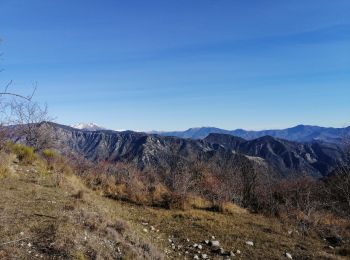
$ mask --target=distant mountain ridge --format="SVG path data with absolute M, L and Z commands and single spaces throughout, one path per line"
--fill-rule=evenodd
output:
M 186 165 L 197 162 L 210 163 L 217 165 L 222 165 L 228 162 L 233 162 L 237 159 L 236 154 L 240 154 L 250 160 L 257 162 L 261 160 L 266 163 L 282 176 L 287 176 L 291 174 L 305 174 L 319 178 L 329 173 L 344 160 L 344 152 L 338 145 L 316 141 L 311 143 L 298 143 L 267 136 L 252 140 L 247 140 L 235 136 L 223 134 L 211 134 L 203 140 L 164 136 L 130 131 L 118 132 L 110 130 L 87 131 L 53 123 L 45 123 L 40 127 L 47 127 L 61 151 L 71 151 L 79 154 L 92 161 L 129 162 L 133 162 L 141 168 L 153 167 L 159 169 L 163 172 L 169 172 L 174 165 L 181 164 Z
M 161 132 L 153 131 L 152 133 L 164 136 L 173 136 L 182 138 L 201 139 L 205 139 L 208 135 L 213 133 L 218 134 L 227 134 L 243 138 L 247 140 L 251 140 L 259 138 L 265 136 L 270 136 L 291 141 L 301 142 L 305 142 L 320 141 L 332 143 L 340 143 L 345 136 L 350 136 L 350 127 L 340 128 L 325 127 L 306 125 L 299 125 L 294 127 L 278 130 L 270 130 L 252 131 L 241 129 L 232 130 L 228 130 L 212 127 L 207 127 L 191 128 L 187 130 L 183 131 Z
M 317 176 L 318 173 L 325 174 L 331 172 L 337 163 L 345 160 L 344 154 L 342 150 L 338 145 L 331 143 L 324 143 L 315 141 L 308 143 L 300 143 L 276 138 L 269 136 L 265 136 L 252 140 L 246 140 L 240 137 L 223 134 L 211 134 L 203 140 L 212 144 L 217 144 L 227 149 L 241 153 L 245 155 L 263 158 L 275 169 L 287 176 L 288 174 L 296 171 Z

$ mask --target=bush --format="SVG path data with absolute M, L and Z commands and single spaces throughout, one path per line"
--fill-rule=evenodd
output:
M 54 162 L 58 157 L 58 154 L 53 150 L 49 149 L 45 149 L 44 151 L 43 149 L 42 155 L 43 157 L 46 161 L 49 167 L 53 167 L 52 166 Z
M 33 148 L 25 145 L 19 144 L 13 144 L 11 148 L 11 151 L 16 155 L 18 159 L 22 164 L 27 164 L 25 165 L 32 164 L 37 158 Z

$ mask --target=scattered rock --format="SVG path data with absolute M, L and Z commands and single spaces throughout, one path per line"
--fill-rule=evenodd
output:
M 235 257 L 235 255 L 233 251 L 230 251 L 230 255 L 231 257 Z
M 293 259 L 291 254 L 287 252 L 286 251 L 285 256 L 289 259 Z
M 219 241 L 215 240 L 211 240 L 209 243 L 210 246 L 215 247 L 219 247 L 220 245 Z
M 195 259 L 199 260 L 200 259 L 198 255 L 194 255 L 193 259 Z
M 208 258 L 207 254 L 203 254 L 201 255 L 202 259 L 208 259 Z
M 240 250 L 236 250 L 236 254 L 241 254 L 241 251 Z
M 288 235 L 292 235 L 293 231 L 291 230 L 289 230 L 288 233 Z
M 334 247 L 332 246 L 328 246 L 328 248 L 334 250 Z
M 145 227 L 143 230 L 143 232 L 148 233 L 148 231 Z
M 226 255 L 227 254 L 225 250 L 223 250 L 225 249 L 221 247 L 218 252 L 220 255 Z
M 250 246 L 254 246 L 254 243 L 251 241 L 246 241 L 246 244 Z
M 212 239 L 215 240 L 215 236 L 211 236 Z
M 169 243 L 170 243 L 174 242 L 170 239 L 168 239 Z
M 30 247 L 33 245 L 30 243 L 28 243 L 27 246 Z
M 151 228 L 151 231 L 155 231 L 156 229 L 155 230 L 154 226 L 149 227 Z
M 205 240 L 204 243 L 208 245 L 209 244 L 209 240 Z

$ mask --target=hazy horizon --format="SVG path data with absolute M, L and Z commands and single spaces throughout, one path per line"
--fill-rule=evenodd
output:
M 240 128 L 249 130 L 282 129 L 302 124 L 335 127 L 349 126 L 350 66 L 350 2 L 345 0 L 333 1 L 319 0 L 282 2 L 277 0 L 265 1 L 228 1 L 192 0 L 167 1 L 155 0 L 145 1 L 79 0 L 75 1 L 3 0 L 0 4 L 0 38 L 4 41 L 0 44 L 1 60 L 0 87 L 10 80 L 14 81 L 12 88 L 21 93 L 27 93 L 34 82 L 38 82 L 38 90 L 34 98 L 39 102 L 48 104 L 50 114 L 61 124 L 71 125 L 83 122 L 92 122 L 111 129 L 128 129 L 140 131 L 179 131 L 192 127 L 211 126 L 230 130 Z

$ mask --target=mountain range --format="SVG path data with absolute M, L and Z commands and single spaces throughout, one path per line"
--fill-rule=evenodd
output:
M 223 134 L 227 134 L 243 138 L 247 140 L 251 140 L 265 136 L 270 136 L 291 141 L 301 142 L 305 142 L 320 141 L 334 143 L 341 143 L 344 137 L 350 135 L 350 127 L 340 128 L 323 127 L 317 126 L 303 125 L 299 125 L 294 127 L 278 130 L 272 130 L 252 131 L 240 129 L 232 130 L 228 130 L 212 127 L 207 127 L 191 128 L 187 130 L 183 131 L 178 131 L 164 132 L 154 131 L 150 133 L 166 136 L 173 136 L 183 138 L 199 139 L 203 139 L 210 134 L 214 133 Z
M 226 134 L 209 134 L 205 139 L 192 139 L 129 131 L 118 132 L 110 130 L 101 130 L 91 131 L 78 129 L 53 123 L 46 123 L 41 126 L 48 128 L 60 149 L 64 151 L 72 151 L 92 161 L 131 162 L 135 164 L 141 169 L 150 167 L 160 169 L 165 172 L 171 171 L 174 165 L 189 165 L 196 162 L 210 163 L 217 165 L 223 165 L 229 161 L 234 162 L 239 154 L 256 163 L 263 163 L 269 166 L 282 177 L 291 174 L 306 174 L 316 177 L 321 177 L 326 175 L 345 160 L 345 155 L 341 147 L 336 144 L 317 141 L 302 143 L 285 140 L 270 136 L 265 136 L 250 140 Z

